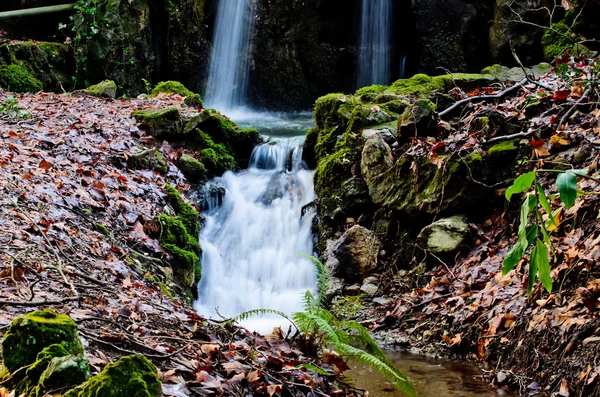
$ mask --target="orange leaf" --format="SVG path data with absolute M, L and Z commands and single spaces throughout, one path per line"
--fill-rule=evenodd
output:
M 571 94 L 571 91 L 569 90 L 558 90 L 560 91 L 556 91 L 553 95 L 553 99 L 558 101 L 562 101 L 567 99 Z
M 545 157 L 550 155 L 550 153 L 548 149 L 544 146 L 540 146 L 542 147 L 537 147 L 533 149 L 533 155 L 537 158 Z
M 530 145 L 533 148 L 538 148 L 545 145 L 545 140 L 540 140 L 536 141 L 534 138 L 531 138 Z
M 53 166 L 52 164 L 44 159 L 42 159 L 38 166 L 40 168 L 47 170 L 51 169 Z

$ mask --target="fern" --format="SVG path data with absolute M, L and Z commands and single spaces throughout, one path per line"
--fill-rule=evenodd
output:
M 355 321 L 340 321 L 328 310 L 323 307 L 323 300 L 329 278 L 328 269 L 316 258 L 307 256 L 315 265 L 318 281 L 318 299 L 308 290 L 304 295 L 303 301 L 304 305 L 304 311 L 293 314 L 291 318 L 279 311 L 267 309 L 258 309 L 245 312 L 227 321 L 226 323 L 242 321 L 254 316 L 268 314 L 277 314 L 289 321 L 295 326 L 297 330 L 307 338 L 320 341 L 323 346 L 330 346 L 343 356 L 349 357 L 380 372 L 401 391 L 409 397 L 417 396 L 414 386 L 407 376 L 394 366 L 386 357 L 366 328 Z M 363 346 L 365 351 L 355 347 L 351 344 Z

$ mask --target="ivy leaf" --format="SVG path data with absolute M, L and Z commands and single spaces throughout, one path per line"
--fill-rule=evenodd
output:
M 531 268 L 532 264 L 538 271 L 539 277 L 542 283 L 546 290 L 550 293 L 552 292 L 552 279 L 550 273 L 551 272 L 550 265 L 548 257 L 548 249 L 545 243 L 538 239 L 531 255 L 530 266 Z M 532 284 L 532 274 L 530 270 L 530 278 L 529 283 L 531 287 L 529 290 L 529 294 L 531 292 Z
M 530 188 L 534 180 L 537 172 L 533 171 L 528 173 L 520 175 L 507 190 L 505 194 L 506 200 L 510 201 L 513 194 L 517 194 L 525 191 Z
M 569 170 L 558 176 L 556 183 L 558 188 L 559 194 L 567 209 L 570 209 L 575 203 L 577 196 L 577 176 L 573 171 Z

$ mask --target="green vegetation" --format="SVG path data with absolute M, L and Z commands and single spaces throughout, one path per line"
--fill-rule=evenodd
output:
M 160 173 L 164 174 L 168 172 L 168 166 L 161 152 L 155 149 L 153 150 L 145 150 L 140 153 L 131 156 L 127 158 L 126 162 L 128 167 L 132 169 L 141 170 L 153 170 Z
M 552 283 L 549 253 L 554 256 L 552 244 L 549 233 L 557 229 L 560 222 L 560 215 L 564 208 L 569 209 L 573 207 L 578 196 L 586 193 L 577 189 L 577 177 L 586 175 L 588 170 L 548 170 L 540 169 L 520 175 L 507 190 L 505 196 L 509 202 L 512 196 L 530 190 L 534 190 L 528 193 L 521 207 L 517 242 L 505 257 L 503 269 L 503 274 L 506 274 L 515 268 L 529 249 L 533 247 L 529 258 L 528 285 L 528 296 L 532 292 L 536 277 L 538 277 L 548 292 L 552 292 Z M 544 172 L 558 172 L 558 177 L 556 182 L 563 205 L 557 209 L 553 211 L 550 203 L 554 201 L 554 197 L 548 197 L 538 180 L 538 174 Z M 529 222 L 529 216 L 533 212 L 534 222 Z M 548 220 L 544 220 L 542 210 L 546 213 Z
M 170 94 L 176 94 L 181 96 L 185 98 L 185 103 L 189 106 L 193 106 L 204 107 L 203 103 L 199 94 L 193 92 L 186 88 L 182 83 L 175 81 L 166 81 L 158 83 L 150 93 L 151 96 L 157 96 L 161 93 Z
M 117 86 L 115 82 L 111 80 L 105 80 L 97 84 L 90 86 L 81 91 L 90 95 L 98 97 L 115 98 L 117 91 Z
M 29 112 L 22 112 L 19 107 L 19 104 L 17 99 L 13 97 L 7 97 L 0 105 L 0 117 L 5 117 L 11 120 L 16 119 L 25 119 L 29 116 Z
M 329 362 L 331 353 L 326 353 L 325 349 L 331 347 L 343 357 L 356 360 L 378 371 L 407 396 L 417 396 L 414 386 L 407 376 L 395 367 L 385 356 L 366 328 L 356 321 L 345 321 L 337 319 L 329 310 L 325 309 L 323 299 L 327 288 L 329 276 L 326 268 L 317 258 L 309 257 L 315 265 L 318 278 L 318 295 L 314 296 L 309 290 L 304 294 L 304 311 L 296 313 L 290 318 L 283 313 L 268 309 L 261 309 L 245 312 L 229 320 L 230 323 L 244 320 L 255 315 L 270 314 L 280 315 L 292 323 L 307 343 L 312 343 L 319 347 L 323 350 L 323 360 Z M 331 362 L 341 371 L 345 370 L 343 360 Z M 360 345 L 363 349 L 355 347 Z
M 10 91 L 17 92 L 30 92 L 34 93 L 42 90 L 43 86 L 40 80 L 33 76 L 26 67 L 19 64 L 11 64 L 11 65 L 0 67 L 0 85 Z

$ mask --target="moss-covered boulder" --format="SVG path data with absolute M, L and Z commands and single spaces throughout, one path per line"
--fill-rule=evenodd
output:
M 139 127 L 151 135 L 158 139 L 169 140 L 178 137 L 182 132 L 183 123 L 179 109 L 172 107 L 161 109 L 143 110 L 133 111 L 132 116 L 140 123 Z
M 80 356 L 69 355 L 65 356 L 57 357 L 51 359 L 46 368 L 39 378 L 38 383 L 30 394 L 36 397 L 41 397 L 52 391 L 61 389 L 72 388 L 86 382 L 90 377 L 90 371 L 89 362 L 87 358 Z
M 36 92 L 42 90 L 58 92 L 70 89 L 73 85 L 72 78 L 75 74 L 73 50 L 65 44 L 52 42 L 39 42 L 27 41 L 25 42 L 11 42 L 0 46 L 0 69 L 10 67 L 13 81 L 0 81 L 1 85 L 6 89 L 9 85 L 13 91 L 30 92 Z M 15 80 L 21 81 L 18 84 Z
M 43 89 L 42 83 L 23 66 L 19 64 L 13 64 L 6 66 L 0 66 L 0 86 L 10 91 L 17 92 L 37 92 Z
M 469 228 L 466 217 L 460 215 L 438 220 L 422 229 L 417 238 L 417 243 L 420 247 L 429 251 L 436 255 L 449 254 L 455 252 L 463 242 L 468 232 Z
M 181 96 L 185 98 L 184 101 L 188 106 L 203 107 L 203 103 L 199 94 L 193 92 L 186 88 L 182 83 L 175 81 L 164 81 L 166 82 L 161 82 L 156 85 L 151 92 L 150 95 L 155 97 L 162 93 L 167 94 L 176 94 Z
M 56 344 L 61 346 L 67 354 L 83 355 L 83 347 L 77 333 L 77 326 L 71 318 L 65 315 L 58 314 L 48 308 L 47 310 L 31 312 L 14 320 L 6 333 L 2 343 L 3 367 L 10 372 L 15 371 L 20 368 L 35 363 L 38 355 L 43 349 Z
M 398 139 L 400 140 L 407 141 L 409 137 L 424 136 L 437 136 L 438 117 L 435 111 L 437 107 L 433 102 L 428 99 L 419 99 L 409 107 L 405 111 L 398 120 Z
M 101 373 L 95 376 L 85 383 L 63 394 L 63 397 L 156 397 L 162 396 L 162 385 L 157 375 L 157 369 L 146 357 L 139 355 L 131 355 L 133 356 L 123 357 L 114 363 L 108 364 Z
M 205 165 L 201 162 L 195 158 L 187 154 L 183 154 L 178 161 L 178 167 L 190 182 L 196 183 L 205 180 L 207 175 L 207 170 Z
M 139 170 L 153 170 L 163 174 L 168 172 L 168 166 L 161 152 L 155 149 L 148 149 L 130 156 L 126 161 L 128 168 Z
M 112 98 L 112 99 L 116 98 L 117 86 L 115 82 L 111 80 L 105 80 L 97 84 L 92 85 L 80 91 L 81 92 L 93 96 L 97 97 Z
M 170 185 L 166 185 L 165 190 L 168 196 L 168 201 L 176 215 L 159 214 L 155 219 L 160 231 L 157 236 L 161 245 L 171 257 L 171 263 L 176 281 L 183 286 L 190 296 L 197 297 L 197 283 L 201 280 L 202 272 L 200 262 L 200 256 L 202 252 L 199 242 L 200 224 L 200 215 L 191 205 L 185 202 L 178 191 Z

